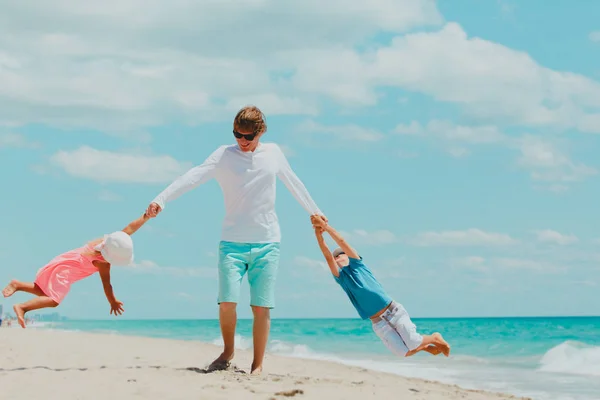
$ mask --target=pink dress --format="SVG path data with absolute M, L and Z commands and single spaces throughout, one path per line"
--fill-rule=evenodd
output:
M 93 249 L 88 243 L 85 246 L 72 250 L 66 252 L 54 258 L 45 266 L 39 270 L 34 281 L 49 298 L 60 304 L 69 291 L 72 284 L 99 271 L 97 267 L 93 265 L 93 261 L 100 261 L 105 262 L 104 258 L 99 254 L 95 256 L 81 254 L 86 251 L 93 253 Z

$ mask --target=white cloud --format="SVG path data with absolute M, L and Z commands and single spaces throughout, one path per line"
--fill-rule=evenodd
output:
M 497 127 L 492 125 L 466 126 L 457 125 L 452 122 L 443 120 L 433 120 L 424 125 L 412 120 L 409 124 L 398 124 L 393 132 L 401 135 L 417 137 L 430 140 L 436 144 L 445 147 L 446 152 L 457 158 L 467 156 L 471 151 L 464 145 L 498 145 L 518 151 L 520 155 L 517 162 L 518 166 L 530 172 L 531 179 L 545 183 L 542 189 L 558 193 L 568 190 L 568 186 L 563 183 L 581 181 L 598 173 L 595 168 L 572 161 L 566 152 L 564 141 L 559 144 L 549 138 L 527 134 L 517 138 L 506 135 Z
M 417 121 L 413 121 L 409 124 L 400 124 L 396 126 L 395 133 L 406 135 L 416 135 L 434 138 L 437 140 L 441 139 L 450 142 L 462 142 L 472 144 L 485 144 L 503 142 L 507 139 L 498 127 L 491 125 L 473 126 L 457 125 L 450 121 L 446 120 L 431 120 L 424 126 Z
M 30 141 L 22 134 L 12 133 L 0 133 L 0 148 L 6 148 L 10 147 L 17 148 L 39 148 L 40 144 L 36 142 Z
M 60 151 L 51 156 L 50 160 L 52 164 L 63 169 L 67 173 L 73 176 L 101 182 L 140 183 L 164 183 L 169 182 L 189 169 L 192 164 L 180 162 L 167 155 L 148 155 L 121 153 L 99 150 L 87 146 L 83 146 L 73 151 Z
M 167 237 L 171 238 L 177 236 L 173 232 L 166 230 L 162 228 L 158 228 L 154 225 L 146 225 L 144 228 L 145 231 L 148 231 L 156 235 Z
M 299 267 L 306 267 L 320 269 L 325 271 L 329 271 L 329 268 L 326 261 L 322 260 L 316 260 L 308 257 L 302 256 L 296 256 L 294 259 L 294 263 Z
M 377 98 L 375 87 L 396 87 L 428 95 L 439 101 L 458 104 L 469 116 L 496 124 L 501 123 L 551 127 L 555 129 L 577 128 L 584 131 L 600 133 L 600 83 L 581 75 L 551 70 L 540 65 L 528 54 L 481 38 L 469 37 L 458 23 L 448 23 L 440 31 L 412 33 L 394 38 L 389 45 L 361 55 L 347 49 L 335 51 L 308 51 L 297 57 L 298 71 L 294 78 L 297 85 L 339 100 L 341 97 L 358 105 L 374 104 Z M 337 67 L 341 61 L 343 69 Z
M 527 135 L 519 140 L 518 147 L 521 155 L 518 161 L 518 165 L 530 171 L 531 178 L 535 180 L 553 183 L 562 183 L 562 187 L 566 183 L 580 181 L 590 176 L 596 175 L 599 172 L 594 168 L 590 167 L 581 163 L 576 163 L 566 154 L 565 150 L 560 148 L 554 143 L 544 138 Z
M 512 16 L 516 7 L 514 4 L 511 4 L 504 0 L 498 0 L 497 2 L 503 15 L 506 16 Z
M 44 123 L 62 127 L 82 127 L 122 132 L 143 132 L 146 127 L 164 124 L 176 118 L 188 123 L 220 119 L 249 102 L 257 103 L 268 115 L 285 114 L 318 115 L 323 95 L 345 105 L 377 104 L 379 87 L 396 87 L 430 96 L 440 101 L 458 104 L 471 116 L 493 123 L 501 122 L 600 132 L 600 83 L 581 75 L 544 68 L 526 53 L 480 38 L 469 36 L 458 23 L 448 23 L 436 31 L 411 32 L 420 27 L 437 28 L 444 22 L 433 0 L 369 1 L 347 0 L 284 2 L 273 0 L 247 0 L 236 2 L 209 0 L 199 1 L 177 0 L 167 3 L 156 0 L 107 0 L 100 5 L 73 0 L 57 0 L 49 3 L 26 0 L 3 3 L 0 18 L 0 124 Z M 396 35 L 388 46 L 365 46 L 367 40 L 380 33 Z M 376 140 L 377 133 L 349 129 L 358 140 Z M 35 20 L 35 29 L 26 28 Z
M 487 273 L 510 270 L 529 270 L 544 273 L 555 273 L 564 272 L 566 268 L 544 261 L 510 257 L 499 257 L 485 258 L 478 256 L 470 256 L 454 260 L 454 265 L 464 268 L 468 268 Z
M 593 42 L 600 42 L 600 31 L 594 31 L 589 33 L 589 39 Z
M 546 190 L 555 193 L 563 193 L 569 190 L 569 186 L 562 184 L 551 184 L 546 186 L 540 185 L 535 185 L 534 187 L 535 189 Z
M 563 272 L 567 269 L 564 267 L 555 265 L 551 263 L 539 260 L 535 260 L 516 258 L 496 258 L 491 261 L 492 268 L 518 269 L 519 270 L 532 270 L 540 272 L 545 272 L 552 273 Z
M 297 129 L 303 132 L 307 132 L 330 135 L 341 138 L 345 140 L 361 142 L 373 142 L 378 141 L 384 138 L 384 135 L 380 132 L 376 130 L 355 125 L 326 126 L 309 120 L 301 124 Z
M 92 127 L 96 129 L 127 131 L 165 123 L 176 117 L 189 123 L 219 118 L 248 102 L 256 102 L 268 114 L 316 114 L 318 103 L 310 91 L 294 90 L 289 79 L 295 68 L 295 60 L 287 55 L 310 49 L 350 48 L 379 32 L 400 33 L 421 26 L 439 25 L 443 20 L 433 0 L 370 1 L 347 0 L 284 2 L 275 0 L 203 1 L 174 0 L 168 3 L 157 0 L 107 0 L 100 5 L 72 0 L 57 0 L 50 3 L 24 0 L 17 2 L 3 2 L 0 22 L 0 121 L 11 121 L 22 124 L 36 122 L 65 127 Z M 341 84 L 337 90 L 353 97 L 351 85 Z M 35 29 L 27 28 L 34 21 Z
M 412 136 L 418 137 L 429 140 L 439 146 L 444 147 L 447 153 L 456 158 L 461 158 L 470 154 L 470 150 L 463 145 L 500 143 L 506 141 L 505 137 L 496 126 L 487 125 L 481 126 L 471 126 L 457 125 L 450 121 L 444 120 L 431 120 L 425 126 L 416 121 L 412 121 L 408 124 L 399 124 L 395 127 L 394 132 L 401 135 Z
M 539 242 L 547 243 L 551 243 L 561 245 L 566 245 L 578 242 L 578 238 L 573 234 L 565 235 L 553 230 L 545 229 L 547 230 L 541 230 L 535 231 L 537 238 Z
M 296 114 L 316 116 L 319 112 L 316 106 L 312 104 L 309 104 L 298 98 L 283 97 L 274 93 L 265 93 L 256 95 L 252 94 L 245 96 L 232 98 L 227 104 L 227 109 L 233 113 L 237 112 L 241 108 L 248 104 L 255 104 L 259 106 L 263 112 L 267 115 Z
M 401 257 L 399 258 L 384 260 L 381 264 L 386 267 L 397 268 L 405 266 L 406 262 L 406 261 L 405 257 Z
M 415 238 L 409 240 L 409 243 L 418 246 L 504 246 L 516 244 L 516 240 L 506 234 L 487 232 L 477 229 L 472 228 L 465 230 L 461 230 L 434 232 L 426 232 L 418 234 Z
M 466 156 L 470 154 L 469 150 L 463 147 L 451 147 L 447 149 L 447 152 L 453 157 L 457 158 L 461 158 Z
M 198 267 L 194 268 L 190 267 L 183 267 L 161 266 L 150 260 L 143 260 L 126 269 L 135 273 L 143 273 L 161 275 L 168 275 L 178 277 L 196 277 L 217 278 L 217 272 L 216 268 L 202 267 Z
M 417 158 L 419 155 L 419 153 L 415 152 L 407 151 L 403 150 L 399 150 L 396 152 L 396 156 L 402 159 L 410 159 Z
M 583 286 L 594 287 L 598 286 L 596 282 L 591 280 L 584 280 L 580 281 L 571 281 L 571 285 L 572 284 L 579 286 Z
M 390 244 L 394 243 L 398 241 L 398 239 L 394 233 L 388 230 L 377 230 L 369 232 L 363 229 L 355 229 L 349 232 L 344 231 L 340 231 L 340 233 L 345 239 L 349 241 L 351 245 L 364 245 L 377 246 Z
M 454 265 L 479 271 L 487 271 L 487 267 L 485 264 L 486 261 L 485 258 L 478 256 L 470 256 L 454 260 Z
M 109 202 L 113 202 L 120 201 L 122 197 L 115 193 L 108 190 L 102 190 L 98 196 L 99 201 Z

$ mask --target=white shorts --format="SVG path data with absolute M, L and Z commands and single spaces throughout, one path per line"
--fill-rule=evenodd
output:
M 400 304 L 393 301 L 386 311 L 380 316 L 372 320 L 372 325 L 374 331 L 388 349 L 398 356 L 404 357 L 408 352 L 417 348 L 422 344 L 423 338 L 416 330 L 416 326 L 411 320 L 405 308 Z

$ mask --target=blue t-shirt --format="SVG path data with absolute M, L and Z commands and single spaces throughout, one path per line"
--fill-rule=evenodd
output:
M 345 291 L 362 319 L 368 319 L 390 304 L 392 300 L 376 279 L 368 267 L 363 263 L 362 257 L 359 259 L 349 258 L 349 265 L 339 269 L 339 277 L 333 275 L 335 280 Z

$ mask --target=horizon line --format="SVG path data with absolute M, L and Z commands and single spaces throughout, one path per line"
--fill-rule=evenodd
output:
M 600 318 L 600 315 L 555 315 L 549 316 L 535 315 L 529 316 L 463 316 L 441 317 L 412 317 L 412 319 L 419 320 L 446 320 L 469 319 L 538 319 L 585 318 Z M 159 317 L 137 318 L 120 318 L 116 320 L 113 318 L 87 318 L 71 317 L 59 315 L 59 319 L 64 319 L 72 321 L 158 321 L 218 321 L 218 318 L 169 318 Z M 363 320 L 358 317 L 285 317 L 273 318 L 272 316 L 271 320 L 355 320 Z M 252 321 L 253 317 L 239 318 L 237 320 L 245 320 Z M 45 314 L 36 314 L 42 316 Z M 55 321 L 47 321 L 50 322 L 57 322 Z

